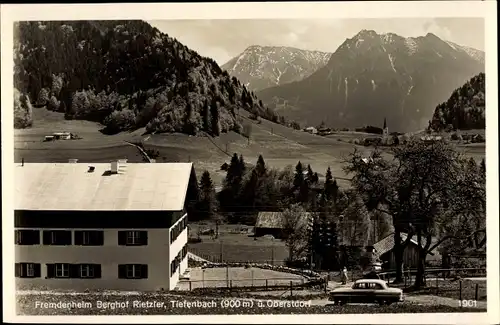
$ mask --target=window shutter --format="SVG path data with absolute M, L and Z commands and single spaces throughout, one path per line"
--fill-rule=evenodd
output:
M 146 231 L 141 231 L 140 234 L 140 241 L 142 245 L 148 245 L 148 232 Z
M 126 231 L 119 231 L 118 234 L 118 245 L 126 245 Z
M 121 264 L 123 265 L 118 265 L 118 278 L 125 279 L 126 277 L 126 265 Z
M 38 278 L 41 277 L 41 264 L 39 263 L 34 263 L 34 277 Z
M 51 239 L 51 231 L 43 231 L 43 244 L 46 245 L 50 245 L 52 244 Z
M 47 278 L 54 278 L 55 276 L 55 264 L 46 264 L 47 270 Z
M 103 246 L 104 244 L 104 232 L 102 231 L 98 231 L 96 234 L 96 245 Z
M 15 277 L 20 277 L 21 275 L 21 264 L 19 263 L 15 263 Z
M 147 264 L 143 264 L 142 266 L 141 264 L 141 278 L 147 279 L 148 277 L 148 266 Z
M 72 278 L 80 278 L 81 276 L 80 268 L 81 264 L 69 264 L 69 277 Z
M 81 231 L 75 231 L 75 235 L 74 242 L 75 245 L 83 245 L 83 232 Z
M 94 274 L 94 278 L 101 278 L 102 276 L 101 265 L 99 264 L 93 264 L 92 267 L 93 265 Z

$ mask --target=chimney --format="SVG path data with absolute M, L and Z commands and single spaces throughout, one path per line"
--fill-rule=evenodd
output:
M 70 159 L 69 158 L 68 163 L 77 163 L 78 161 L 78 159 Z
M 88 171 L 90 173 L 94 172 L 95 168 L 95 166 L 90 165 Z
M 120 164 L 118 160 L 116 161 L 112 161 L 111 164 L 111 173 L 114 174 L 118 174 L 119 168 L 119 164 Z
M 22 159 L 22 166 L 24 166 L 24 156 Z

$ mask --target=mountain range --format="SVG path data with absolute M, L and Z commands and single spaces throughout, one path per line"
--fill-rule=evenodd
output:
M 431 33 L 424 36 L 406 38 L 392 33 L 379 34 L 371 30 L 363 30 L 351 38 L 345 40 L 331 56 L 327 64 L 302 80 L 264 89 L 256 93 L 257 97 L 281 114 L 305 125 L 317 125 L 322 122 L 331 127 L 347 127 L 351 128 L 367 125 L 381 125 L 385 117 L 391 130 L 403 132 L 419 130 L 427 126 L 436 106 L 447 99 L 453 91 L 473 76 L 484 71 L 484 52 L 443 40 Z
M 14 62 L 15 95 L 14 100 L 15 128 L 25 128 L 37 123 L 32 120 L 32 110 L 42 106 L 63 113 L 67 119 L 82 119 L 101 122 L 110 133 L 144 127 L 147 132 L 180 132 L 192 134 L 205 133 L 216 135 L 231 130 L 242 132 L 243 126 L 237 112 L 242 109 L 269 120 L 285 124 L 284 116 L 307 125 L 317 125 L 323 122 L 330 127 L 355 127 L 381 124 L 385 118 L 391 131 L 411 131 L 427 126 L 437 105 L 446 101 L 452 92 L 472 77 L 484 71 L 484 52 L 445 41 L 432 34 L 414 38 L 406 38 L 393 34 L 378 34 L 373 31 L 363 30 L 343 43 L 333 54 L 282 47 L 250 46 L 240 55 L 224 65 L 225 71 L 210 58 L 204 57 L 173 38 L 142 21 L 63 21 L 41 22 L 32 21 L 15 23 Z M 251 89 L 262 89 L 256 93 Z
M 301 80 L 307 77 L 327 63 L 332 53 L 304 50 L 291 47 L 263 46 L 254 45 L 247 48 L 240 54 L 229 61 L 221 67 L 231 75 L 239 79 L 249 89 L 255 91 L 292 82 Z

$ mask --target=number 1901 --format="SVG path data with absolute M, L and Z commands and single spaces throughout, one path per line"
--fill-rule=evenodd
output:
M 459 300 L 459 306 L 462 307 L 477 307 L 477 301 L 475 300 Z

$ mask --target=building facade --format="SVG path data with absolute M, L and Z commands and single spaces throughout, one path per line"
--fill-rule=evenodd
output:
M 195 176 L 192 164 L 128 164 L 125 171 L 123 163 L 115 162 L 111 164 L 95 164 L 91 166 L 84 164 L 25 164 L 16 169 L 17 192 L 15 218 L 15 263 L 16 286 L 20 288 L 35 288 L 85 290 L 97 289 L 143 291 L 173 290 L 180 276 L 187 268 L 187 221 L 186 204 L 189 184 Z

